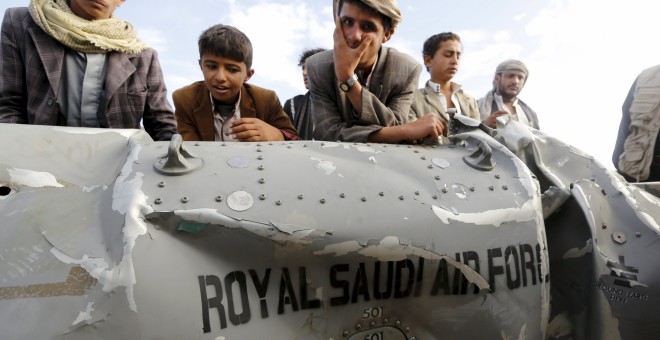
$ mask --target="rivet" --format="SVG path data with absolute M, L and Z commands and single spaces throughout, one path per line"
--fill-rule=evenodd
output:
M 264 182 L 265 184 L 265 180 L 262 178 L 260 178 L 259 181 L 259 183 L 263 184 Z
M 400 326 L 401 324 L 401 322 L 397 320 L 395 323 L 396 326 Z
M 414 153 L 419 153 L 419 150 L 415 150 Z
M 438 196 L 436 195 L 434 195 L 432 196 L 434 200 L 437 200 L 438 198 Z
M 468 189 L 472 192 L 476 191 L 475 190 L 475 187 L 471 187 Z
M 415 191 L 414 194 L 416 195 L 420 195 L 420 192 L 419 191 Z
M 604 224 L 603 223 L 601 228 L 603 229 L 606 229 L 608 227 Z
M 260 194 L 259 197 L 260 200 L 264 200 L 266 199 L 266 195 L 264 194 Z
M 183 203 L 187 203 L 189 200 L 187 196 L 185 196 L 181 198 L 181 202 Z
M 276 205 L 280 206 L 282 203 L 279 199 L 277 202 L 276 200 Z
M 400 195 L 402 196 L 399 196 L 400 201 L 401 200 L 404 200 L 404 196 Z
M 286 147 L 289 149 L 293 148 L 289 145 L 289 146 Z
M 500 179 L 500 175 L 498 174 L 496 174 L 495 177 L 496 179 Z
M 200 146 L 200 143 L 196 143 L 193 145 L 197 146 Z
M 387 318 L 386 319 L 385 317 L 384 322 L 386 325 L 389 321 L 389 319 Z
M 155 204 L 160 204 L 162 203 L 162 199 L 160 198 L 156 198 L 154 201 Z
M 636 232 L 635 235 L 637 237 L 641 237 L 641 232 Z
M 256 148 L 258 149 L 255 151 L 260 152 L 262 151 L 261 148 Z
M 502 188 L 504 189 L 502 190 L 508 190 L 508 186 L 506 185 L 505 184 Z
M 413 336 L 408 339 L 410 340 L 415 340 L 417 339 Z
M 274 144 L 271 142 L 269 142 L 268 145 L 272 146 Z
M 320 198 L 320 203 L 323 204 L 327 203 L 326 202 L 326 201 L 323 197 L 321 200 Z
M 409 332 L 410 331 L 410 327 L 405 327 L 405 332 Z
M 429 170 L 430 169 L 433 169 L 433 165 L 428 165 Z
M 159 188 L 160 187 L 164 187 L 165 186 L 165 182 L 162 181 L 158 183 Z
M 215 199 L 217 202 L 222 202 L 223 199 L 222 196 L 216 196 Z
M 256 145 L 257 147 L 261 147 L 261 143 L 257 143 Z
M 443 193 L 447 193 L 448 191 L 448 189 L 447 188 L 443 188 L 442 191 Z
M 379 196 L 382 196 L 380 197 L 384 196 L 384 192 L 380 191 L 382 192 L 379 192 Z
M 361 324 L 357 324 L 356 327 L 357 330 L 359 330 L 363 327 L 362 326 Z
M 343 330 L 343 336 L 346 337 L 349 335 L 349 332 L 345 330 L 344 332 Z
M 298 194 L 298 199 L 302 200 L 303 199 L 303 195 L 301 193 L 299 196 Z
M 258 168 L 258 170 L 264 170 L 264 166 L 262 165 L 261 164 Z
M 222 143 L 221 146 L 226 146 L 226 143 Z
M 256 158 L 259 160 L 263 160 L 263 156 L 261 155 L 260 155 Z
M 364 202 L 368 201 L 367 200 L 366 197 L 361 197 L 361 201 Z
M 369 324 L 369 326 L 373 328 L 374 326 L 375 328 L 376 323 L 375 325 L 375 321 L 371 321 Z
M 422 156 L 421 158 L 422 160 L 426 160 L 426 156 Z
M 325 146 L 325 143 L 323 142 L 322 141 L 321 146 Z
M 406 146 L 409 148 L 412 148 L 412 146 L 410 145 Z
M 307 146 L 307 144 L 303 144 L 303 147 L 306 148 Z
M 345 198 L 345 193 L 340 193 L 340 195 L 338 195 L 342 198 Z
M 494 191 L 494 186 L 489 186 L 489 190 Z
M 440 180 L 442 178 L 438 175 L 436 175 L 435 178 L 436 180 Z

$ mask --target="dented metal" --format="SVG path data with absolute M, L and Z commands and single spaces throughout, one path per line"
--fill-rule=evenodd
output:
M 224 143 L 206 142 L 153 142 L 141 131 L 62 128 L 0 124 L 0 217 L 0 326 L 6 339 L 67 338 L 245 339 L 266 336 L 275 339 L 539 339 L 561 337 L 576 339 L 652 339 L 660 333 L 658 275 L 659 200 L 604 168 L 586 154 L 547 135 L 503 119 L 493 131 L 459 115 L 452 123 L 449 143 L 425 146 L 319 142 Z

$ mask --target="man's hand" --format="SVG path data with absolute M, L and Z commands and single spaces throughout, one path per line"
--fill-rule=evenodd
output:
M 439 136 L 443 135 L 447 135 L 448 126 L 445 120 L 434 113 L 430 113 L 414 121 L 402 125 L 385 127 L 369 135 L 368 141 L 378 143 L 399 143 L 403 142 L 414 143 L 434 144 L 438 143 Z
M 406 139 L 411 142 L 421 142 L 425 144 L 434 144 L 438 142 L 439 136 L 447 136 L 448 126 L 444 119 L 440 118 L 436 113 L 428 113 L 420 118 L 404 125 L 404 128 L 408 129 Z
M 256 118 L 242 118 L 232 122 L 232 125 L 228 132 L 232 135 L 233 138 L 242 142 L 276 141 L 284 141 L 284 136 L 280 130 L 261 120 Z
M 355 72 L 361 58 L 372 41 L 373 37 L 368 35 L 359 42 L 354 42 L 355 46 L 351 46 L 345 37 L 342 28 L 341 17 L 336 17 L 336 25 L 333 36 L 334 41 L 333 56 L 335 71 L 338 81 L 344 81 L 351 77 Z
M 501 116 L 509 114 L 507 111 L 501 110 L 500 111 L 492 112 L 487 118 L 482 121 L 483 124 L 491 128 L 496 128 L 496 118 L 500 117 Z

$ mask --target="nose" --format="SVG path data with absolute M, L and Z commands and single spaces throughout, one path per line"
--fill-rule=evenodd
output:
M 214 76 L 214 78 L 216 81 L 221 83 L 222 82 L 226 80 L 226 75 L 224 70 L 222 69 L 224 68 L 218 68 Z
M 351 48 L 353 48 L 357 47 L 360 43 L 364 35 L 362 31 L 359 29 L 358 25 L 353 25 L 353 27 L 348 28 L 345 32 L 345 38 Z

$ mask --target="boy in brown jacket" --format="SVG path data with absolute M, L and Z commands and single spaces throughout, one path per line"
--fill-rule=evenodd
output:
M 254 73 L 252 67 L 252 44 L 245 34 L 234 27 L 219 24 L 209 28 L 201 34 L 198 43 L 200 55 L 199 65 L 204 76 L 204 81 L 199 81 L 177 90 L 173 94 L 178 131 L 186 141 L 270 141 L 299 140 L 298 135 L 289 118 L 283 110 L 278 97 L 274 91 L 266 89 L 246 83 Z

